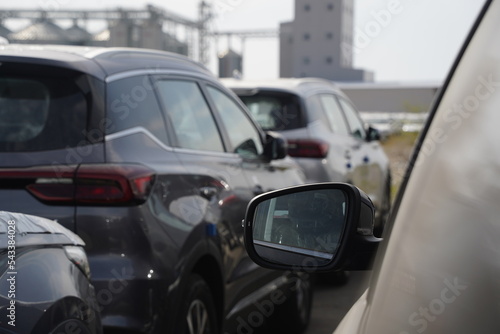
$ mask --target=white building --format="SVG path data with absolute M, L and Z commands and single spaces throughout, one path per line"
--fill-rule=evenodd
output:
M 295 0 L 295 17 L 294 21 L 280 24 L 280 77 L 320 77 L 336 81 L 373 81 L 373 73 L 366 71 L 352 68 L 353 20 L 353 0 Z

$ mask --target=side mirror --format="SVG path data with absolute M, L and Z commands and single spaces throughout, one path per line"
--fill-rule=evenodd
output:
M 381 136 L 380 131 L 376 129 L 371 126 L 369 126 L 367 130 L 367 141 L 369 142 L 373 141 L 377 141 L 381 140 Z
M 287 153 L 287 142 L 284 137 L 277 133 L 269 131 L 270 132 L 266 132 L 266 141 L 264 144 L 264 155 L 269 161 L 274 160 L 282 159 L 286 157 Z
M 244 223 L 245 247 L 252 260 L 263 267 L 284 270 L 315 271 L 360 270 L 370 269 L 374 255 L 381 240 L 373 236 L 374 207 L 367 195 L 354 186 L 341 183 L 319 183 L 298 186 L 266 193 L 255 197 L 248 205 Z

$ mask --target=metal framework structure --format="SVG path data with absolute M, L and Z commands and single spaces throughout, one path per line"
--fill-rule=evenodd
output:
M 148 20 L 159 22 L 165 26 L 174 27 L 174 33 L 177 26 L 183 27 L 185 31 L 185 36 L 189 51 L 189 56 L 196 59 L 204 64 L 208 63 L 209 59 L 211 40 L 224 36 L 230 40 L 232 36 L 239 37 L 242 41 L 242 46 L 247 38 L 276 38 L 279 34 L 278 30 L 227 31 L 225 32 L 215 32 L 211 31 L 211 22 L 214 18 L 211 5 L 207 2 L 203 0 L 199 5 L 198 20 L 190 20 L 172 12 L 155 6 L 149 5 L 144 9 L 131 10 L 118 8 L 113 10 L 65 10 L 57 8 L 42 10 L 10 9 L 0 9 L 0 23 L 10 20 L 28 19 L 35 22 L 46 20 L 54 21 L 63 20 L 69 20 L 86 22 L 91 21 L 103 21 L 112 22 L 121 20 L 133 22 L 149 21 Z
M 232 37 L 230 36 L 235 36 L 239 37 L 243 39 L 250 38 L 277 38 L 279 34 L 279 30 L 266 29 L 264 30 L 258 30 L 236 31 L 229 31 L 213 32 L 212 35 L 217 37 L 221 36 Z
M 122 9 L 110 10 L 60 10 L 50 11 L 30 10 L 20 9 L 0 10 L 0 20 L 15 19 L 24 19 L 37 20 L 41 19 L 62 20 L 106 20 L 108 21 L 121 19 L 138 20 L 158 19 L 163 21 L 167 21 L 179 24 L 188 27 L 198 29 L 199 23 L 182 17 L 176 14 L 148 4 L 147 9 L 141 10 L 126 10 Z

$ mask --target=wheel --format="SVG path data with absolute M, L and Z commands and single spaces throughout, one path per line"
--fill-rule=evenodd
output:
M 211 292 L 206 282 L 198 274 L 194 274 L 187 278 L 186 290 L 182 298 L 181 311 L 175 333 L 186 334 L 214 334 L 218 333 L 215 306 Z
M 309 324 L 311 312 L 313 296 L 313 287 L 311 275 L 306 273 L 291 277 L 294 282 L 290 289 L 292 290 L 291 293 L 283 304 L 277 306 L 275 313 L 269 320 L 269 326 L 272 333 L 277 333 L 298 334 L 303 333 Z
M 384 226 L 389 216 L 391 207 L 391 177 L 389 173 L 384 187 L 384 192 L 383 197 L 381 203 L 380 213 L 375 223 L 374 232 L 375 237 L 381 237 L 384 229 Z

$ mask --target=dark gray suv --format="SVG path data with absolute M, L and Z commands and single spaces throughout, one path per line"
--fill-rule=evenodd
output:
M 275 134 L 264 133 L 249 116 L 243 104 L 202 66 L 184 57 L 159 51 L 55 46 L 22 46 L 9 45 L 0 47 L 0 209 L 28 213 L 54 219 L 80 236 L 85 242 L 105 332 L 176 333 L 210 333 L 251 330 L 272 324 L 272 319 L 285 316 L 291 328 L 299 332 L 306 326 L 309 316 L 311 295 L 310 283 L 302 277 L 258 268 L 248 257 L 243 245 L 242 221 L 248 200 L 261 193 L 305 182 L 302 172 L 286 154 L 285 141 Z

